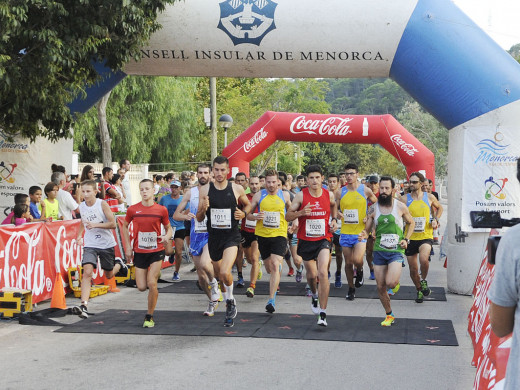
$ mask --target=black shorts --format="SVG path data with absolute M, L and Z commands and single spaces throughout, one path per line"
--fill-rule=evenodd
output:
M 176 230 L 174 235 L 174 239 L 180 239 L 184 240 L 186 235 L 186 230 L 184 229 L 180 229 L 182 230 Z
M 191 220 L 186 220 L 185 222 L 184 220 L 185 232 L 185 237 L 189 237 L 190 236 L 191 226 Z
M 340 239 L 340 234 L 333 233 L 333 240 L 332 240 L 334 245 L 337 246 L 341 246 L 339 241 Z
M 241 244 L 243 248 L 250 248 L 253 242 L 256 241 L 257 241 L 257 237 L 254 232 L 249 232 L 242 230 L 241 231 Z
M 408 256 L 414 256 L 414 255 L 419 253 L 419 249 L 423 244 L 427 244 L 431 247 L 433 244 L 433 240 L 431 239 L 424 239 L 422 240 L 410 240 L 410 242 L 407 247 L 405 251 L 405 255 Z
M 134 259 L 133 261 L 136 268 L 144 269 L 148 269 L 152 263 L 160 261 L 164 261 L 165 256 L 165 252 L 163 249 L 162 251 L 143 253 L 134 252 Z
M 331 241 L 328 239 L 324 239 L 317 241 L 309 241 L 298 239 L 297 254 L 301 256 L 304 261 L 317 260 L 319 254 L 322 249 L 326 249 L 331 250 Z
M 89 264 L 93 265 L 94 269 L 97 269 L 98 257 L 102 269 L 107 271 L 111 271 L 114 267 L 115 257 L 115 253 L 114 248 L 100 249 L 99 248 L 85 247 L 83 252 L 82 265 Z
M 264 237 L 258 236 L 258 244 L 261 257 L 265 260 L 272 254 L 282 256 L 282 257 L 286 254 L 287 250 L 287 238 L 283 236 L 271 237 Z
M 241 240 L 241 236 L 240 231 L 236 230 L 226 235 L 218 234 L 209 234 L 208 239 L 208 246 L 210 257 L 212 261 L 219 261 L 222 259 L 224 250 L 230 247 L 236 246 L 238 248 L 240 244 Z

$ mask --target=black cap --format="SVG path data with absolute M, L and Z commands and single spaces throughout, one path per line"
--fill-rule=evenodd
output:
M 378 176 L 372 175 L 374 176 L 369 176 L 368 178 L 368 182 L 371 183 L 378 183 L 379 179 L 378 180 Z

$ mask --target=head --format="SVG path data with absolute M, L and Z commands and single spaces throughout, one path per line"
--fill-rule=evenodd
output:
M 175 177 L 174 173 L 171 172 L 167 173 L 164 177 L 164 183 L 168 184 L 169 183 L 175 178 Z
M 59 186 L 54 182 L 48 182 L 44 188 L 45 195 L 50 199 L 52 200 L 56 198 L 59 188 Z
M 247 177 L 245 173 L 241 172 L 240 172 L 235 175 L 235 183 L 242 186 L 245 190 L 247 187 Z
M 322 187 L 323 177 L 323 172 L 320 166 L 318 165 L 309 165 L 306 170 L 307 182 L 309 186 L 312 190 L 316 190 L 321 188 Z
M 430 188 L 429 179 L 425 178 L 425 179 L 421 186 L 421 190 L 424 192 L 430 192 Z
M 359 175 L 357 165 L 353 163 L 349 163 L 345 165 L 344 170 L 346 177 L 346 183 L 348 184 L 352 184 L 357 183 Z
M 16 204 L 13 209 L 14 215 L 17 218 L 21 218 L 25 217 L 29 210 L 29 206 L 26 205 L 28 204 Z
M 122 179 L 120 175 L 118 174 L 113 174 L 113 175 L 110 181 L 111 184 L 119 186 L 121 185 L 121 181 Z
M 410 191 L 421 191 L 422 189 L 422 184 L 424 183 L 425 179 L 424 175 L 422 173 L 418 172 L 412 172 L 410 175 L 409 180 L 410 186 L 409 184 Z
M 154 188 L 153 181 L 149 179 L 144 179 L 140 181 L 139 186 L 140 194 L 143 201 L 149 201 L 154 199 Z
M 302 175 L 298 175 L 296 181 L 297 179 L 297 185 L 300 189 L 301 188 L 305 185 L 305 177 Z
M 54 172 L 51 176 L 51 181 L 55 183 L 59 188 L 62 188 L 66 183 L 66 177 L 64 173 L 60 172 Z
M 162 185 L 164 184 L 164 179 L 163 175 L 157 174 L 156 177 L 156 183 L 161 186 Z
M 117 173 L 121 178 L 121 180 L 123 180 L 125 176 L 126 172 L 127 171 L 123 168 L 119 168 L 117 171 Z
M 119 167 L 125 169 L 125 171 L 129 171 L 131 165 L 128 159 L 123 159 L 119 161 Z
M 287 177 L 286 184 L 287 186 L 290 190 L 293 186 L 293 175 L 289 173 L 288 175 L 287 173 Z
M 369 176 L 368 179 L 368 187 L 372 190 L 374 194 L 378 192 L 379 190 L 379 179 L 378 177 L 374 175 L 375 176 Z
M 408 181 L 404 181 L 403 186 L 404 191 L 406 192 L 409 188 L 409 183 Z
M 261 188 L 265 188 L 265 175 L 259 175 L 259 179 Z
M 379 182 L 379 191 L 378 200 L 379 204 L 383 206 L 387 206 L 392 205 L 393 199 L 393 190 L 395 186 L 395 182 L 392 177 L 386 176 L 382 176 Z
M 98 187 L 96 182 L 93 180 L 87 180 L 81 182 L 81 192 L 84 199 L 89 201 L 95 199 L 97 192 Z
M 229 172 L 229 162 L 227 158 L 223 156 L 217 156 L 213 161 L 213 170 L 214 178 L 217 183 L 221 183 L 225 182 L 228 176 Z
M 66 171 L 64 166 L 60 165 L 52 164 L 51 167 L 52 173 L 57 172 L 63 172 L 61 173 L 66 174 Z
M 42 196 L 42 191 L 41 187 L 37 186 L 31 186 L 29 189 L 29 197 L 31 202 L 36 204 L 40 203 Z
M 102 176 L 104 180 L 109 181 L 112 179 L 113 173 L 113 169 L 109 167 L 104 167 L 102 170 Z
M 95 172 L 93 166 L 89 165 L 85 165 L 83 169 L 80 178 L 80 182 L 84 181 L 85 180 L 94 180 L 94 174 Z
M 211 167 L 209 164 L 199 164 L 197 167 L 197 179 L 199 183 L 201 186 L 206 184 L 209 182 Z
M 278 171 L 278 177 L 282 179 L 286 182 L 287 182 L 287 175 L 286 173 L 282 171 Z
M 182 185 L 182 184 L 180 181 L 174 180 L 170 182 L 170 184 L 171 196 L 174 198 L 179 198 Z
M 265 173 L 265 187 L 267 190 L 269 194 L 275 194 L 278 190 L 279 180 L 278 173 L 273 169 L 267 169 Z
M 260 181 L 258 177 L 259 176 L 251 176 L 249 180 L 249 184 L 250 190 L 252 194 L 256 194 L 259 190 L 260 192 Z
M 339 174 L 339 182 L 340 186 L 344 186 L 346 184 L 347 180 L 347 178 L 345 172 L 343 172 Z
M 15 205 L 18 204 L 23 204 L 30 205 L 30 199 L 28 195 L 26 194 L 19 193 L 15 195 L 14 198 Z
M 327 181 L 328 185 L 330 191 L 335 191 L 338 189 L 339 183 L 339 176 L 336 174 L 329 174 L 328 177 Z

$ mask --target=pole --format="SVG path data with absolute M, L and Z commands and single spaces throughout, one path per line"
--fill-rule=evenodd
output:
M 225 128 L 224 131 L 225 132 L 224 137 L 224 147 L 227 147 L 227 128 Z
M 211 76 L 209 80 L 210 82 L 210 100 L 211 122 L 211 160 L 213 161 L 217 154 L 217 120 L 216 97 L 216 78 Z

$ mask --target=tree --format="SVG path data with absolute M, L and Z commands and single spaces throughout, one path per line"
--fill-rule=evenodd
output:
M 85 86 L 94 84 L 99 78 L 92 61 L 104 62 L 110 69 L 120 70 L 127 61 L 140 58 L 139 48 L 145 45 L 151 34 L 161 27 L 156 21 L 157 14 L 164 10 L 166 4 L 172 4 L 175 0 L 57 0 L 7 0 L 0 3 L 0 128 L 9 135 L 19 134 L 34 139 L 40 134 L 54 140 L 69 136 L 74 120 L 67 105 L 78 96 L 85 96 Z

